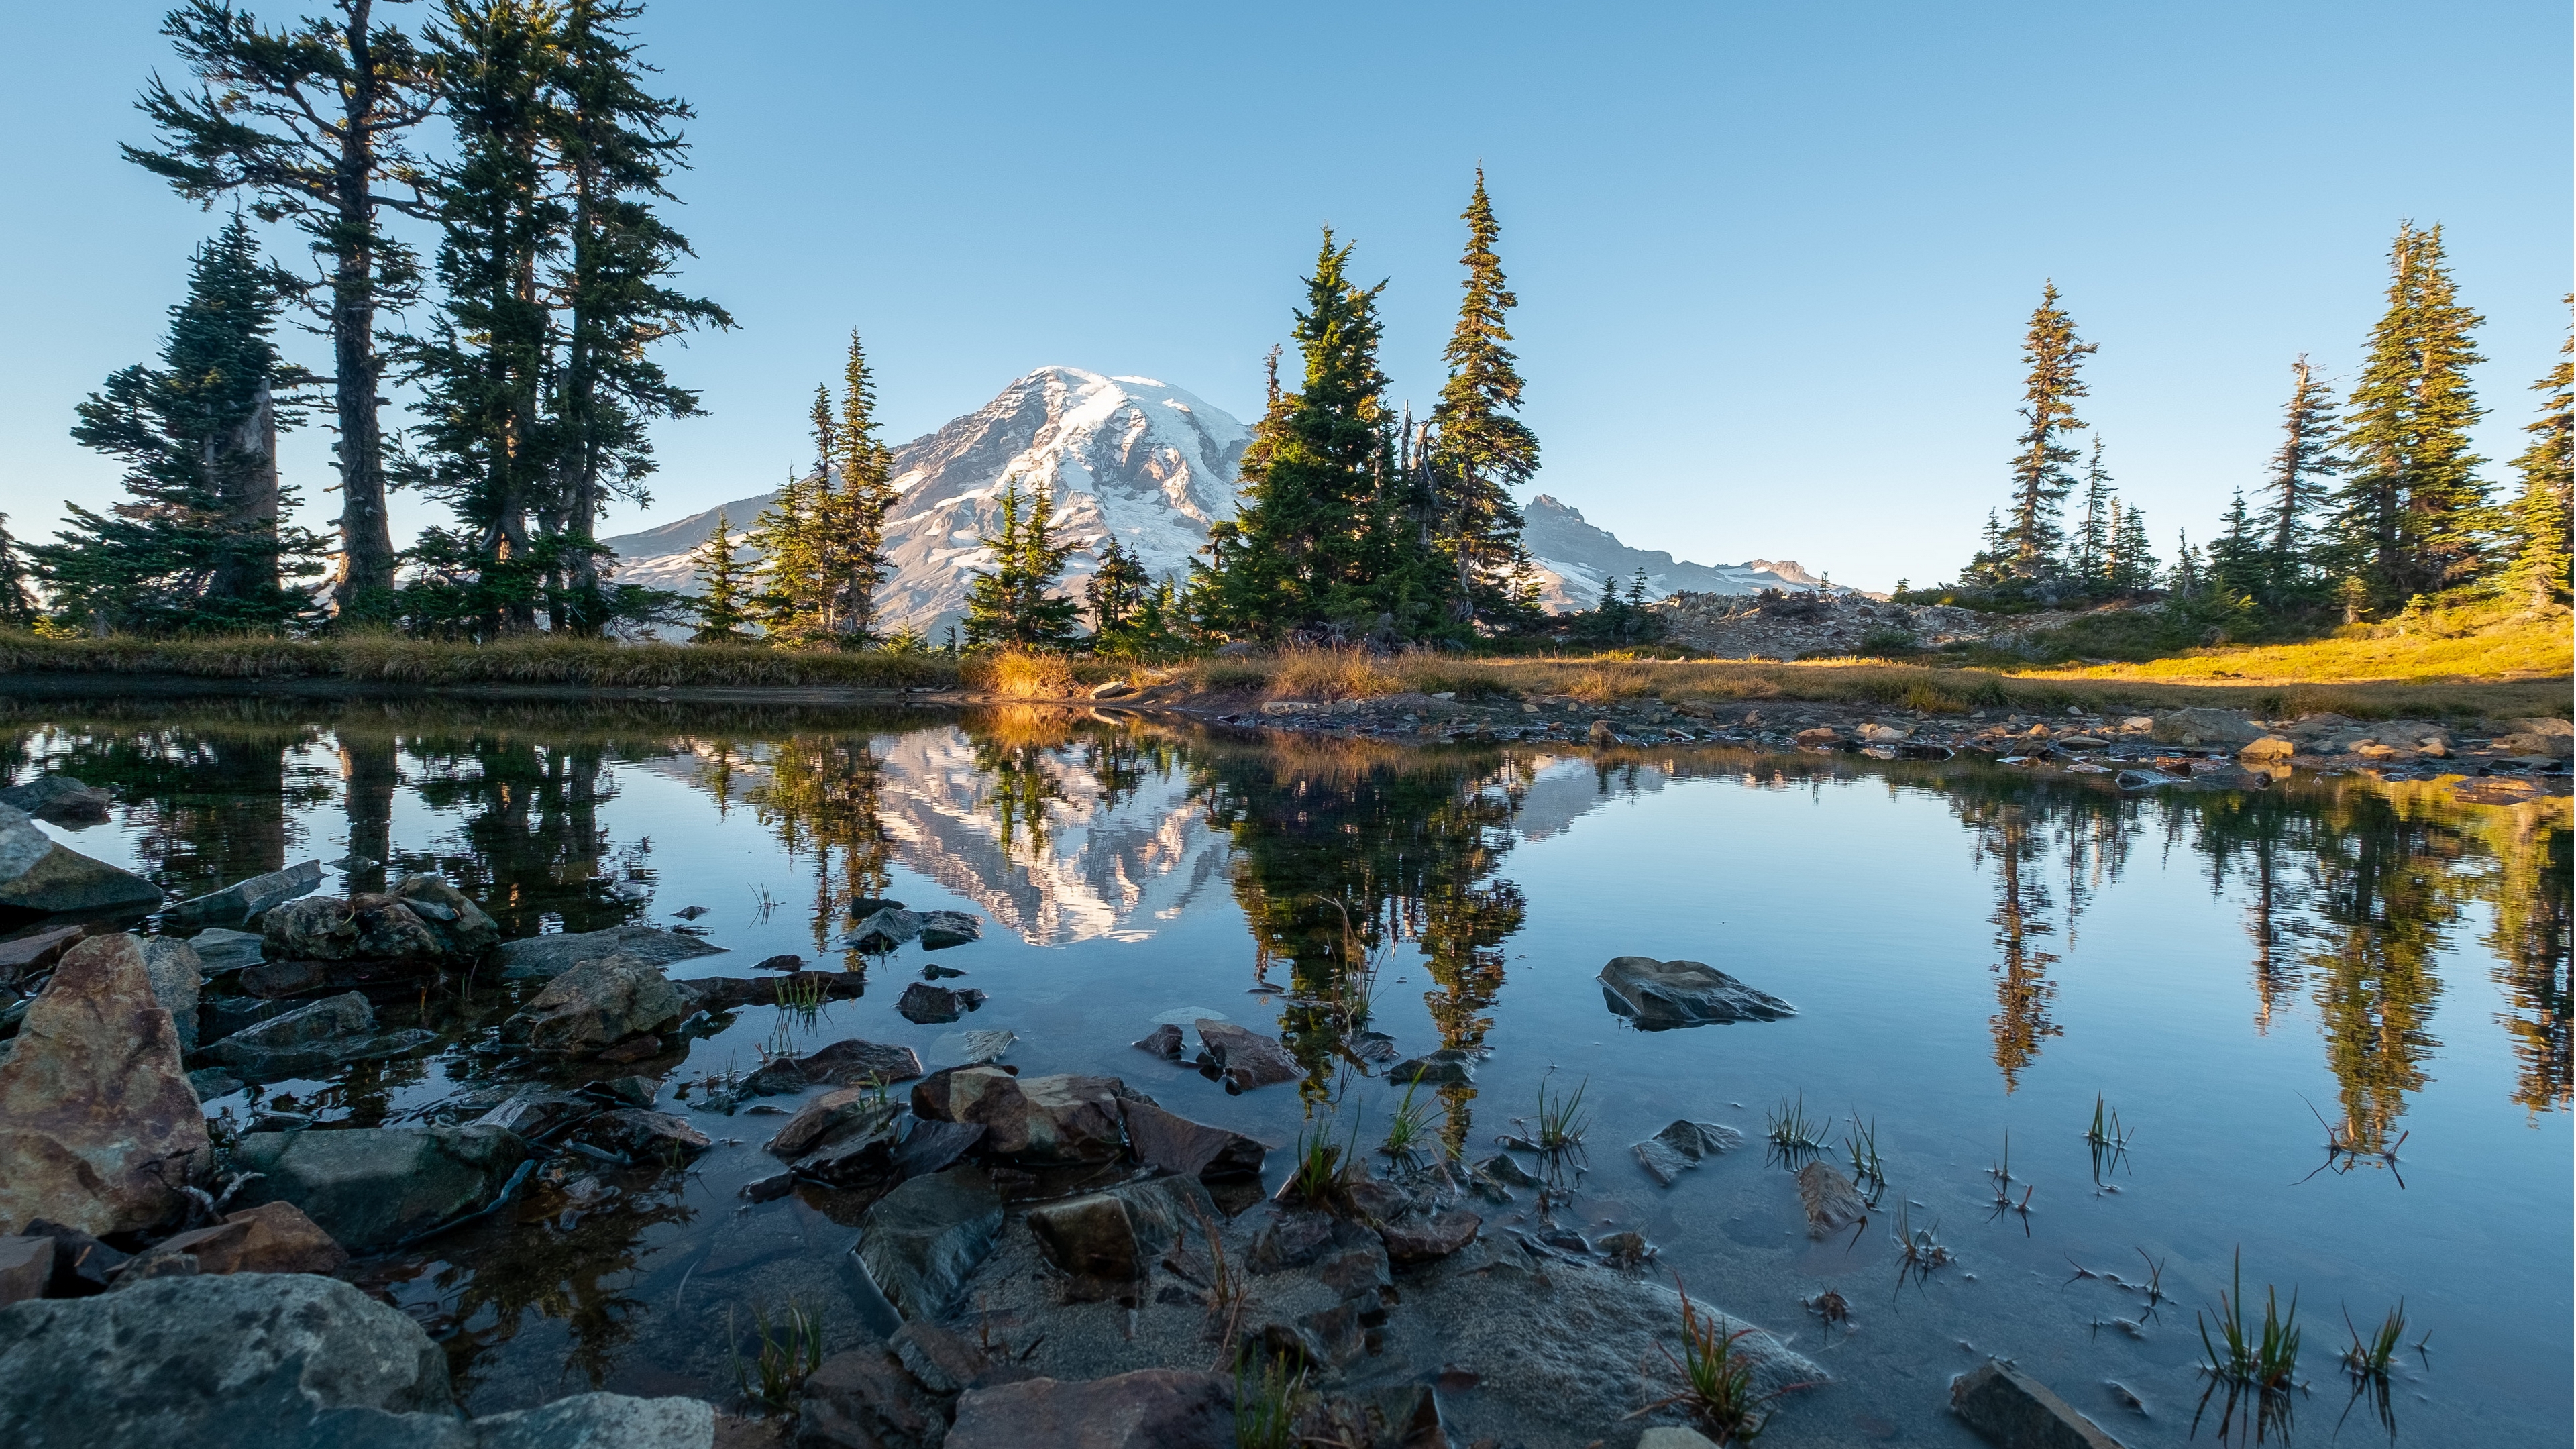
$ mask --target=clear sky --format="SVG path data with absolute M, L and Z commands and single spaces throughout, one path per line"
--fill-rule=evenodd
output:
M 881 372 L 889 437 L 909 440 L 1045 363 L 1155 376 L 1250 418 L 1264 349 L 1283 338 L 1322 224 L 1356 241 L 1361 272 L 1389 279 L 1387 365 L 1399 397 L 1428 406 L 1458 290 L 1459 211 L 1480 161 L 1494 191 L 1545 490 L 1636 545 L 1710 563 L 1788 557 L 1865 587 L 1950 576 L 2003 491 L 2022 325 L 2050 276 L 2098 353 L 2086 416 L 2166 554 L 2177 526 L 2203 538 L 2235 486 L 2258 482 L 2297 354 L 2347 379 L 2381 299 L 2387 243 L 2401 217 L 2444 225 L 2465 299 L 2486 315 L 2483 452 L 2509 459 L 2564 328 L 2570 265 L 2570 10 L 2562 0 L 2468 3 L 1533 5 L 1510 4 L 992 5 L 656 0 L 643 33 L 668 87 L 699 109 L 677 222 L 698 247 L 690 279 L 743 323 L 667 358 L 711 415 L 662 427 L 652 510 L 620 509 L 608 532 L 766 489 L 805 455 L 803 408 L 857 326 Z M 0 23 L 0 193 L 12 199 L 0 237 L 0 503 L 21 535 L 49 533 L 65 497 L 104 504 L 116 470 L 66 437 L 77 399 L 156 346 L 191 245 L 217 224 L 117 157 L 115 142 L 146 139 L 132 96 L 155 67 L 175 72 L 151 2 L 11 5 Z M 320 428 L 291 440 L 286 460 L 317 525 L 336 511 Z M 434 516 L 416 500 L 397 500 L 400 530 Z

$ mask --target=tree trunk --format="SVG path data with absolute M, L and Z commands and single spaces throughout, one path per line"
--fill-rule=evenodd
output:
M 207 589 L 209 600 L 236 601 L 264 598 L 274 593 L 278 584 L 275 547 L 261 545 L 262 538 L 274 542 L 279 521 L 280 499 L 272 389 L 263 381 L 250 412 L 228 436 L 207 439 L 205 463 L 221 503 L 221 527 L 223 538 Z
M 332 588 L 332 601 L 340 618 L 364 617 L 374 608 L 369 598 L 395 586 L 396 560 L 386 507 L 378 383 L 381 366 L 374 338 L 376 218 L 370 189 L 376 168 L 374 129 L 382 98 L 371 52 L 369 25 L 372 0 L 347 0 L 345 34 L 353 76 L 344 98 L 340 157 L 332 182 L 339 224 L 331 246 L 335 262 L 331 323 L 342 503 L 339 531 L 341 558 Z
M 374 865 L 352 867 L 346 872 L 351 893 L 384 891 L 391 850 L 391 811 L 399 776 L 396 737 L 371 731 L 342 733 L 340 741 L 348 854 Z

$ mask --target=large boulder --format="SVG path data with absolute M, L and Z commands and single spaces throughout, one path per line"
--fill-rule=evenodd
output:
M 543 979 L 555 977 L 583 963 L 620 955 L 652 966 L 666 966 L 678 961 L 727 951 L 697 937 L 642 925 L 627 925 L 593 932 L 552 934 L 504 942 L 497 950 L 503 979 Z
M 317 889 L 324 875 L 319 861 L 306 861 L 284 869 L 256 876 L 211 893 L 188 899 L 170 907 L 166 914 L 167 924 L 174 928 L 235 927 L 275 907 Z
M 1658 1030 L 1746 1020 L 1770 1020 L 1796 1014 L 1793 1006 L 1702 963 L 1682 960 L 1660 961 L 1638 956 L 1622 956 L 1607 963 L 1598 976 L 1610 1011 L 1631 1018 L 1639 1030 Z
M 469 966 L 500 942 L 498 926 L 469 898 L 437 875 L 419 874 L 404 877 L 387 893 L 349 897 L 312 896 L 275 906 L 262 915 L 263 950 L 269 959 L 412 967 Z
M 0 1066 L 0 1229 L 14 1229 L 39 1217 L 99 1235 L 152 1227 L 182 1216 L 188 1204 L 180 1189 L 201 1178 L 211 1165 L 211 1148 L 199 1102 L 186 1077 L 176 1027 L 155 996 L 140 940 L 130 934 L 85 939 L 64 954 L 49 984 L 28 1008 L 12 1053 Z
M 1043 1377 L 970 1391 L 960 1398 L 955 1422 L 944 1440 L 946 1449 L 1234 1449 L 1236 1438 L 1232 1382 L 1215 1373 L 1148 1368 L 1088 1382 L 1067 1382 Z
M 1169 1174 L 1210 1181 L 1259 1176 L 1269 1147 L 1259 1141 L 1239 1133 L 1190 1121 L 1144 1100 L 1127 1100 L 1122 1103 L 1124 1122 L 1131 1150 L 1138 1160 Z
M 425 1415 L 463 1427 L 454 1410 L 444 1354 L 411 1317 L 336 1279 L 305 1274 L 163 1277 L 103 1297 L 28 1301 L 0 1309 L 0 1440 L 19 1449 L 91 1449 L 95 1446 L 182 1446 L 186 1449 L 265 1449 L 278 1445 L 436 1443 L 392 1434 L 330 1436 L 314 1433 L 316 1419 L 399 1426 L 391 1416 Z
M 61 846 L 40 830 L 23 810 L 0 803 L 0 908 L 46 913 L 138 910 L 160 905 L 165 893 L 157 886 L 132 873 Z
M 1037 1166 L 1111 1162 L 1126 1152 L 1121 1103 L 1135 1097 L 1115 1078 L 1062 1074 L 1022 1079 L 1000 1064 L 943 1069 L 915 1085 L 911 1098 L 915 1114 L 925 1120 L 981 1124 L 987 1131 L 985 1150 L 1025 1165 Z
M 504 1023 L 504 1037 L 524 1042 L 536 1050 L 575 1056 L 597 1054 L 617 1045 L 676 1025 L 689 1011 L 689 1004 L 656 967 L 631 957 L 614 956 L 581 964 L 556 977 L 528 1003 L 527 1008 Z
M 927 1449 L 939 1443 L 947 1427 L 945 1407 L 886 1346 L 873 1344 L 827 1357 L 804 1381 L 799 1408 L 797 1442 L 801 1449 Z
M 111 793 L 67 775 L 51 774 L 26 783 L 0 788 L 0 803 L 46 821 L 78 829 L 107 820 L 114 799 Z
M 252 1134 L 242 1138 L 233 1155 L 238 1168 L 262 1175 L 246 1184 L 238 1198 L 247 1207 L 274 1200 L 292 1203 L 341 1243 L 359 1252 L 389 1246 L 491 1205 L 528 1152 L 518 1135 L 494 1126 L 345 1129 Z
M 2242 746 L 2263 738 L 2268 731 L 2239 712 L 2221 709 L 2196 707 L 2165 711 L 2154 717 L 2153 738 L 2168 743 L 2196 743 Z
M 991 1252 L 1003 1221 L 1003 1204 L 987 1173 L 978 1168 L 963 1167 L 908 1180 L 867 1209 L 861 1220 L 855 1258 L 879 1293 L 905 1320 L 934 1320 L 944 1316 L 966 1279 Z
M 1218 1222 L 1220 1215 L 1205 1188 L 1192 1178 L 1164 1177 L 1031 1207 L 1026 1219 L 1044 1257 L 1094 1297 L 1132 1290 L 1143 1283 L 1155 1261 L 1199 1224 Z
M 208 1047 L 206 1055 L 230 1068 L 245 1081 L 269 1082 L 294 1077 L 315 1077 L 349 1062 L 395 1056 L 434 1042 L 437 1034 L 421 1027 L 379 1034 L 370 1003 L 360 992 L 350 992 L 302 1006 L 237 1031 Z

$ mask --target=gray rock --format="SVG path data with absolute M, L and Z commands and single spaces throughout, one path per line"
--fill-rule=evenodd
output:
M 801 1449 L 930 1449 L 939 1442 L 947 1426 L 944 1406 L 887 1347 L 872 1345 L 826 1357 L 802 1385 L 796 1440 Z
M 360 1252 L 392 1245 L 492 1204 L 528 1151 L 518 1135 L 494 1126 L 350 1129 L 251 1134 L 234 1151 L 237 1167 L 264 1175 L 246 1185 L 237 1199 L 244 1207 L 270 1201 L 292 1202 L 343 1245 Z
M 1479 1216 L 1462 1208 L 1429 1214 L 1418 1213 L 1377 1225 L 1389 1261 L 1396 1266 L 1411 1266 L 1438 1260 L 1459 1252 L 1476 1239 L 1482 1226 Z
M 166 914 L 166 923 L 173 928 L 235 927 L 279 905 L 315 890 L 323 879 L 323 866 L 317 861 L 309 861 L 257 876 L 171 906 Z
M 189 1072 L 187 1076 L 190 1086 L 202 1105 L 242 1090 L 246 1084 L 244 1080 L 221 1068 L 205 1068 Z
M 1092 1290 L 1083 1296 L 1096 1297 L 1142 1284 L 1156 1259 L 1201 1222 L 1216 1222 L 1220 1215 L 1205 1189 L 1193 1178 L 1164 1177 L 1032 1207 L 1026 1218 L 1047 1261 Z
M 1633 1145 L 1632 1151 L 1646 1171 L 1661 1185 L 1669 1187 L 1681 1171 L 1696 1167 L 1704 1156 L 1717 1155 L 1741 1146 L 1743 1138 L 1735 1129 L 1718 1124 L 1677 1120 L 1649 1139 Z
M 774 1058 L 736 1088 L 736 1096 L 765 1096 L 796 1092 L 814 1085 L 852 1086 L 870 1083 L 887 1084 L 920 1078 L 922 1070 L 918 1056 L 909 1046 L 881 1044 L 853 1038 L 830 1044 L 803 1058 Z
M 709 944 L 700 938 L 640 925 L 627 925 L 594 932 L 547 935 L 503 942 L 497 949 L 503 979 L 543 979 L 555 977 L 583 963 L 620 955 L 650 966 L 666 966 L 678 961 L 727 952 L 725 948 Z
M 1026 1166 L 1110 1162 L 1126 1152 L 1122 1104 L 1134 1097 L 1116 1079 L 1062 1074 L 1020 1079 L 1005 1065 L 947 1068 L 926 1078 L 912 1089 L 912 1111 L 924 1120 L 978 1123 L 987 1128 L 986 1150 Z
M 1257 1033 L 1243 1027 L 1214 1019 L 1203 1019 L 1194 1024 L 1204 1049 L 1199 1060 L 1203 1066 L 1214 1066 L 1230 1092 L 1239 1092 L 1267 1085 L 1299 1080 L 1306 1074 L 1277 1038 Z
M 956 1421 L 945 1439 L 945 1449 L 1233 1449 L 1236 1443 L 1232 1383 L 1214 1373 L 1149 1368 L 1079 1384 L 1041 1378 L 969 1391 L 958 1401 Z
M 261 1082 L 320 1075 L 349 1062 L 395 1056 L 434 1042 L 436 1034 L 423 1029 L 378 1034 L 372 1010 L 363 994 L 350 992 L 303 1006 L 239 1030 L 208 1048 L 206 1054 L 248 1080 Z
M 940 1024 L 954 1022 L 968 1009 L 965 993 L 921 982 L 909 983 L 895 1007 L 898 1013 L 916 1024 Z
M 711 1449 L 715 1441 L 715 1412 L 710 1404 L 690 1398 L 637 1398 L 604 1391 L 573 1395 L 538 1408 L 484 1417 L 472 1422 L 478 1449 Z
M 1992 1360 L 1957 1378 L 1951 1385 L 1951 1406 L 1962 1421 L 2000 1449 L 2121 1449 L 2117 1441 L 2036 1380 L 1999 1361 Z
M 9 1057 L 0 1064 L 0 1228 L 13 1230 L 37 1217 L 99 1235 L 154 1227 L 183 1215 L 188 1204 L 180 1189 L 201 1179 L 211 1165 L 211 1146 L 198 1100 L 185 1075 L 174 1022 L 155 996 L 140 940 L 130 934 L 86 938 L 64 953 L 44 991 L 29 1005 Z
M 1801 1205 L 1807 1217 L 1811 1236 L 1820 1236 L 1865 1219 L 1869 1210 L 1851 1180 L 1830 1164 L 1812 1161 L 1798 1171 L 1796 1178 Z
M 77 829 L 106 820 L 114 799 L 111 793 L 67 775 L 48 774 L 26 783 L 0 788 L 0 803 L 47 821 Z
M 140 938 L 154 997 L 171 1014 L 183 1055 L 195 1051 L 198 1034 L 198 1011 L 203 963 L 189 942 L 168 937 L 155 936 Z
M 189 943 L 196 951 L 206 975 L 212 976 L 259 964 L 265 959 L 262 939 L 259 934 L 222 928 L 209 928 L 190 938 Z
M 1097 700 L 1104 700 L 1122 697 L 1136 692 L 1134 686 L 1124 679 L 1112 679 L 1094 686 L 1090 692 L 1090 698 Z
M 12 984 L 52 966 L 66 950 L 92 932 L 88 925 L 75 924 L 47 927 L 0 943 L 0 984 Z
M 1651 1031 L 1746 1020 L 1770 1020 L 1796 1014 L 1793 1006 L 1702 963 L 1682 960 L 1660 961 L 1638 956 L 1622 956 L 1607 963 L 1598 976 L 1608 1006 L 1614 1013 L 1631 1018 L 1639 1029 Z
M 0 1236 L 0 1306 L 42 1297 L 53 1277 L 57 1244 L 53 1238 L 40 1236 Z
M 452 1407 L 445 1357 L 411 1317 L 336 1279 L 304 1274 L 160 1277 L 103 1297 L 29 1301 L 0 1310 L 0 1440 L 19 1449 L 87 1449 L 91 1446 L 175 1445 L 193 1449 L 263 1449 L 284 1444 L 467 1444 L 469 1436 L 421 1437 L 438 1423 L 464 1428 Z M 318 1415 L 370 1424 L 421 1415 L 428 1425 L 389 1424 L 408 1432 L 348 1437 L 310 1432 Z
M 1171 1175 L 1209 1181 L 1259 1176 L 1269 1148 L 1258 1140 L 1224 1129 L 1200 1124 L 1141 1100 L 1121 1103 L 1130 1150 L 1139 1161 Z
M 62 847 L 42 832 L 22 810 L 0 803 L 0 907 L 43 913 L 94 912 L 157 907 L 165 896 L 160 888 L 132 873 Z
M 711 1139 L 684 1119 L 671 1114 L 640 1108 L 621 1108 L 602 1113 L 585 1124 L 581 1134 L 590 1141 L 642 1163 L 677 1164 L 705 1152 L 712 1146 Z
M 938 910 L 920 913 L 920 942 L 925 950 L 937 950 L 980 940 L 981 918 L 965 912 Z
M 922 933 L 922 917 L 910 911 L 898 908 L 887 908 L 874 912 L 857 923 L 843 944 L 873 954 L 891 951 L 900 945 L 918 939 Z
M 2264 736 L 2266 730 L 2239 712 L 2210 708 L 2186 708 L 2159 713 L 2155 718 L 2152 734 L 2156 740 L 2168 743 L 2190 741 L 2235 746 L 2248 744 Z
M 600 1110 L 594 1102 L 577 1094 L 545 1088 L 531 1087 L 521 1089 L 473 1120 L 472 1125 L 504 1129 L 532 1142 L 547 1138 L 562 1126 L 589 1118 Z
M 1475 1058 L 1472 1053 L 1459 1048 L 1442 1048 L 1420 1057 L 1401 1062 L 1388 1070 L 1387 1081 L 1394 1085 L 1417 1084 L 1435 1086 L 1472 1084 Z
M 852 1086 L 830 1091 L 805 1104 L 774 1135 L 764 1149 L 783 1159 L 792 1160 L 843 1138 L 867 1134 L 891 1126 L 898 1109 L 878 1093 L 866 1087 Z
M 1661 1425 L 1647 1428 L 1639 1438 L 1636 1449 L 1719 1449 L 1715 1443 L 1696 1431 L 1686 1427 L 1673 1425 Z
M 1158 1025 L 1147 1037 L 1132 1044 L 1135 1048 L 1168 1060 L 1179 1060 L 1183 1044 L 1183 1035 L 1179 1026 L 1167 1023 Z
M 689 1004 L 656 967 L 632 957 L 613 956 L 580 964 L 557 976 L 530 1001 L 525 1010 L 504 1022 L 504 1038 L 524 1042 L 535 1050 L 574 1056 L 596 1055 L 622 1043 L 675 1026 L 689 1011 Z
M 909 1180 L 865 1210 L 853 1256 L 879 1292 L 905 1320 L 936 1319 L 944 1316 L 967 1277 L 990 1253 L 1004 1217 L 1001 1199 L 986 1172 L 970 1166 Z

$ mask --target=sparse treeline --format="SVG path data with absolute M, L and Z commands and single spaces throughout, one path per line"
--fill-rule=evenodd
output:
M 220 0 L 190 0 L 164 22 L 190 79 L 151 81 L 140 102 L 159 135 L 126 155 L 202 205 L 232 202 L 234 217 L 200 252 L 158 368 L 125 368 L 83 406 L 75 437 L 126 462 L 126 500 L 101 513 L 77 506 L 57 543 L 27 549 L 55 626 L 160 632 L 395 624 L 420 634 L 479 639 L 540 628 L 587 637 L 671 613 L 672 598 L 606 580 L 594 525 L 613 497 L 641 498 L 654 465 L 647 424 L 697 413 L 697 395 L 673 383 L 652 356 L 653 344 L 695 327 L 732 325 L 723 308 L 672 285 L 688 243 L 659 214 L 683 160 L 686 103 L 654 94 L 632 34 L 641 0 L 447 0 L 416 33 L 378 20 L 396 0 L 334 0 L 324 14 L 272 29 Z M 324 547 L 285 517 L 294 493 L 278 481 L 273 438 L 328 381 L 341 505 L 336 571 L 320 595 L 293 582 L 319 573 Z M 455 515 L 398 555 L 385 517 L 386 490 L 402 485 L 440 499 Z M 331 340 L 335 375 L 318 380 L 285 362 L 268 339 L 290 307 Z M 308 239 L 315 275 L 264 263 L 244 216 L 293 224 Z M 417 387 L 419 423 L 408 438 L 381 428 L 388 376 Z M 413 218 L 434 236 L 431 288 L 415 246 L 388 233 L 388 217 Z M 427 303 L 425 328 L 387 331 L 386 313 Z M 434 154 L 422 131 L 443 121 Z
M 2157 591 L 2227 613 L 2314 617 L 2339 612 L 2343 623 L 2387 617 L 2413 606 L 2503 597 L 2542 606 L 2569 596 L 2570 365 L 2563 360 L 2534 386 L 2545 398 L 2530 447 L 2515 462 L 2522 484 L 2514 502 L 2498 505 L 2468 433 L 2482 416 L 2467 371 L 2480 360 L 2471 335 L 2484 320 L 2459 299 L 2439 227 L 2422 228 L 2402 223 L 2390 251 L 2387 302 L 2345 399 L 2302 355 L 2293 365 L 2280 442 L 2253 498 L 2239 488 L 2204 548 L 2177 534 L 2173 561 L 2159 569 L 2141 513 L 2113 492 L 2101 438 L 2080 451 L 2077 401 L 2089 395 L 2081 367 L 2099 344 L 2080 340 L 2052 282 L 2025 331 L 2023 429 L 2011 462 L 2011 502 L 1988 516 L 1983 544 L 1952 588 L 1916 592 L 1974 603 L 2078 603 Z

